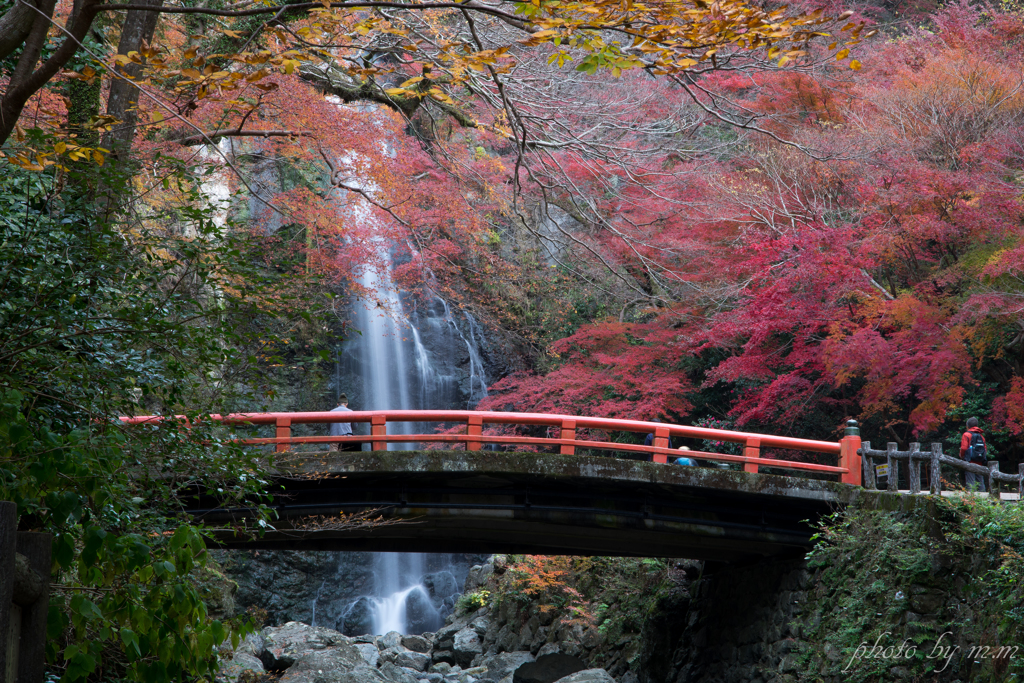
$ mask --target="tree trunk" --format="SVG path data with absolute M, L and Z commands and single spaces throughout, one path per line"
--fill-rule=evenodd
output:
M 116 72 L 125 78 L 115 78 L 111 84 L 107 105 L 107 114 L 116 118 L 120 123 L 114 125 L 113 129 L 104 136 L 103 146 L 110 150 L 115 158 L 121 161 L 126 157 L 131 147 L 138 119 L 138 105 L 139 89 L 132 81 L 140 76 L 142 69 L 140 64 L 130 63 L 116 66 Z M 144 45 L 152 42 L 160 13 L 151 11 L 129 10 L 123 24 L 118 49 L 118 55 L 126 55 L 134 51 L 139 51 Z M 140 4 L 159 6 L 162 0 L 141 0 Z
M 20 116 L 28 100 L 48 83 L 73 56 L 92 25 L 102 0 L 77 0 L 72 18 L 68 23 L 67 36 L 56 50 L 37 68 L 52 20 L 56 0 L 35 0 L 33 25 L 22 43 L 23 51 L 12 73 L 0 104 L 0 145 L 4 144 L 14 131 Z
M 32 28 L 36 14 L 29 4 L 22 2 L 18 2 L 0 18 L 0 60 L 5 58 L 24 42 Z

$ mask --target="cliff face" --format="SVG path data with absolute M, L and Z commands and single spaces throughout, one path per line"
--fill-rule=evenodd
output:
M 380 597 L 383 578 L 377 554 L 365 552 L 281 551 L 213 551 L 224 574 L 238 585 L 234 598 L 236 612 L 242 612 L 251 607 L 267 611 L 266 624 L 278 625 L 293 621 L 324 627 L 350 635 L 360 635 L 372 631 L 369 598 Z M 407 602 L 410 632 L 422 631 L 420 622 L 426 623 L 426 613 L 442 619 L 451 612 L 470 567 L 485 558 L 477 555 L 459 554 L 432 554 L 419 557 L 422 566 L 409 581 L 423 584 L 425 589 L 420 605 L 414 595 Z M 417 620 L 416 608 L 420 608 L 424 618 Z

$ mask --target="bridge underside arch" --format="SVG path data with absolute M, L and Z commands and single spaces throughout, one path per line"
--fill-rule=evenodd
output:
M 273 530 L 254 540 L 224 530 L 214 535 L 223 548 L 433 552 L 483 552 L 680 557 L 730 562 L 807 552 L 816 518 L 850 502 L 863 491 L 837 482 L 599 457 L 549 454 L 428 450 L 289 454 L 278 464 L 280 489 L 272 503 L 278 514 Z M 214 527 L 246 517 L 247 511 L 216 509 L 214 500 L 200 496 L 190 511 L 196 519 Z M 376 509 L 385 524 L 366 529 L 332 529 L 331 516 Z

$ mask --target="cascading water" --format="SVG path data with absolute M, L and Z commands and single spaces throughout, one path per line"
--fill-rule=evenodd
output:
M 363 289 L 373 294 L 353 303 L 354 324 L 360 332 L 341 346 L 335 391 L 347 393 L 352 410 L 423 409 L 462 409 L 474 406 L 486 393 L 487 382 L 480 347 L 484 340 L 479 326 L 469 313 L 463 313 L 466 335 L 462 331 L 448 303 L 431 292 L 426 284 L 420 297 L 404 296 L 393 283 L 394 253 L 382 238 L 375 246 L 376 258 L 373 266 L 365 266 L 359 276 Z M 376 635 L 396 631 L 405 634 L 437 629 L 451 610 L 461 586 L 448 556 L 386 553 L 374 554 L 374 592 L 350 603 L 342 613 L 346 633 L 369 627 Z M 419 425 L 387 425 L 390 433 L 412 433 Z M 390 450 L 418 448 L 416 444 L 390 444 Z M 350 213 L 359 216 L 359 209 Z
M 353 326 L 360 332 L 335 349 L 335 370 L 330 389 L 334 399 L 346 392 L 353 410 L 400 409 L 471 409 L 486 393 L 485 350 L 489 343 L 475 318 L 433 294 L 437 283 L 425 282 L 418 297 L 404 294 L 394 284 L 395 255 L 409 250 L 396 248 L 384 229 L 376 232 L 373 206 L 353 193 L 339 190 L 331 198 L 340 222 L 357 225 L 382 236 L 370 244 L 370 263 L 357 276 L 368 297 L 352 302 Z M 239 573 L 232 575 L 246 595 L 239 604 L 259 605 L 272 614 L 272 623 L 299 620 L 357 635 L 395 630 L 406 634 L 435 630 L 453 608 L 470 566 L 484 560 L 483 556 L 430 554 L 348 553 L 270 551 L 239 564 Z M 255 160 L 248 209 L 255 223 L 269 236 L 286 227 L 281 215 L 269 208 L 268 200 L 286 185 L 274 154 L 263 152 L 263 142 L 249 141 L 243 149 Z M 216 220 L 223 225 L 232 194 L 226 176 L 204 180 L 204 190 L 219 210 Z M 338 160 L 345 186 L 373 194 L 378 190 L 369 179 L 360 176 L 358 160 L 350 155 Z M 237 143 L 225 138 L 221 150 L 231 152 Z

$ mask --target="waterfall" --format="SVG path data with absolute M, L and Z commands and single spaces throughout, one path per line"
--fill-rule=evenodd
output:
M 425 282 L 420 297 L 405 296 L 397 287 L 391 274 L 396 265 L 392 247 L 381 237 L 376 243 L 374 265 L 364 266 L 358 274 L 360 284 L 369 294 L 353 303 L 354 326 L 361 332 L 342 344 L 337 354 L 335 393 L 347 393 L 352 410 L 423 409 L 463 409 L 475 405 L 486 393 L 487 382 L 480 345 L 485 341 L 480 328 L 473 316 L 463 312 L 465 335 L 448 303 L 434 293 Z M 372 594 L 363 596 L 347 605 L 341 613 L 345 631 L 371 629 L 378 635 L 394 630 L 404 634 L 436 630 L 453 607 L 461 587 L 448 555 L 374 553 L 374 582 Z M 389 433 L 414 433 L 420 424 L 388 424 Z M 416 449 L 418 444 L 389 444 L 389 450 Z M 358 220 L 368 215 L 355 206 L 352 215 Z

